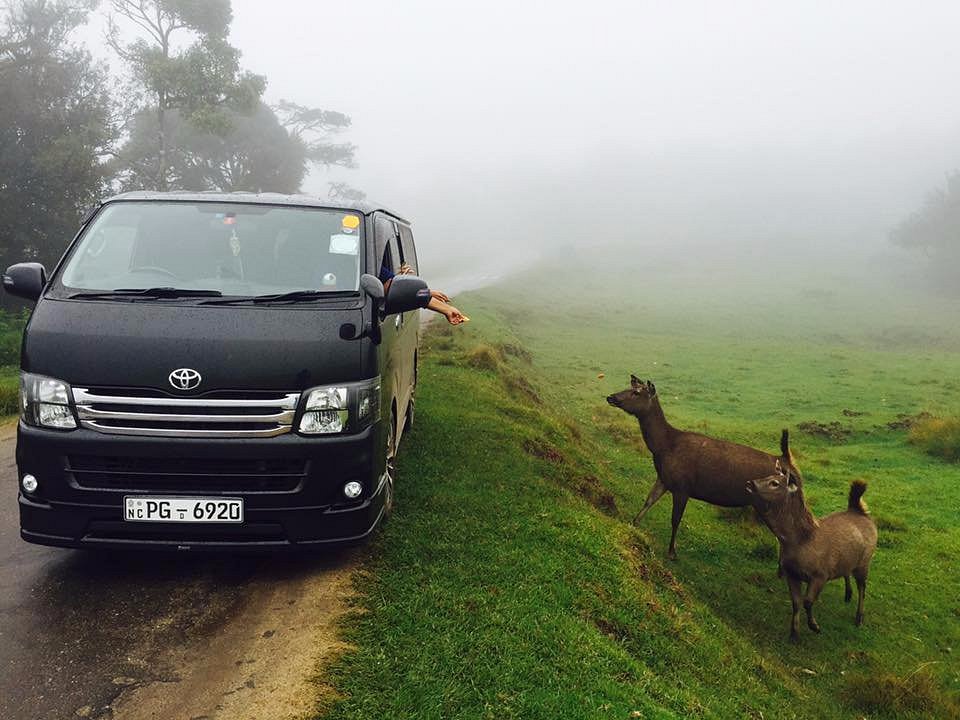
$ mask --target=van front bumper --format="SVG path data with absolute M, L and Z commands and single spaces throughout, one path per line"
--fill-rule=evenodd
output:
M 18 428 L 17 457 L 18 479 L 28 472 L 40 481 L 36 494 L 19 493 L 21 537 L 28 542 L 65 547 L 137 547 L 178 550 L 262 550 L 304 548 L 361 542 L 373 532 L 383 515 L 384 500 L 383 422 L 352 436 L 305 437 L 293 433 L 262 439 L 186 439 L 119 436 L 86 429 L 60 432 L 26 426 L 21 422 Z M 238 497 L 244 501 L 244 522 L 236 524 L 126 522 L 123 518 L 123 497 L 134 496 Z M 359 499 L 349 503 L 342 493 L 343 484 L 352 480 L 362 481 L 365 490 Z

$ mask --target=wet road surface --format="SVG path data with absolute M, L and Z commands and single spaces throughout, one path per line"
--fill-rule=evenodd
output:
M 43 720 L 84 717 L 116 720 L 269 717 L 278 720 L 308 711 L 318 691 L 310 680 L 319 661 L 339 651 L 335 624 L 348 605 L 350 574 L 356 565 L 358 550 L 315 556 L 248 557 L 67 550 L 30 545 L 20 540 L 16 497 L 15 424 L 0 429 L 0 719 Z

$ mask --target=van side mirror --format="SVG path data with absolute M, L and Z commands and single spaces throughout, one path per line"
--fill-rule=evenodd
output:
M 4 290 L 11 295 L 32 301 L 38 300 L 46 284 L 47 277 L 45 268 L 42 264 L 34 262 L 14 264 L 8 268 L 3 276 L 3 282 Z
M 417 276 L 409 275 L 397 275 L 392 279 L 385 301 L 384 313 L 388 315 L 405 312 L 426 307 L 431 299 L 431 294 L 426 282 Z
M 360 287 L 365 293 L 375 300 L 379 301 L 383 299 L 385 293 L 383 284 L 376 276 L 366 273 L 361 275 L 360 280 Z

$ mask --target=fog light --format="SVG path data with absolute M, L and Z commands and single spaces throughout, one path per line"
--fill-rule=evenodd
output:
M 360 496 L 363 490 L 362 482 L 354 481 L 350 481 L 344 485 L 343 491 L 345 496 L 349 499 L 355 499 Z
M 38 481 L 32 474 L 27 474 L 22 477 L 21 484 L 23 489 L 26 493 L 31 494 L 35 492 L 38 488 Z

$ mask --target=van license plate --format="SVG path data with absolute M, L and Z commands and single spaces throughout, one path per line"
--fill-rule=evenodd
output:
M 243 523 L 243 499 L 234 498 L 166 497 L 125 496 L 124 501 L 124 520 L 132 522 L 214 523 Z

